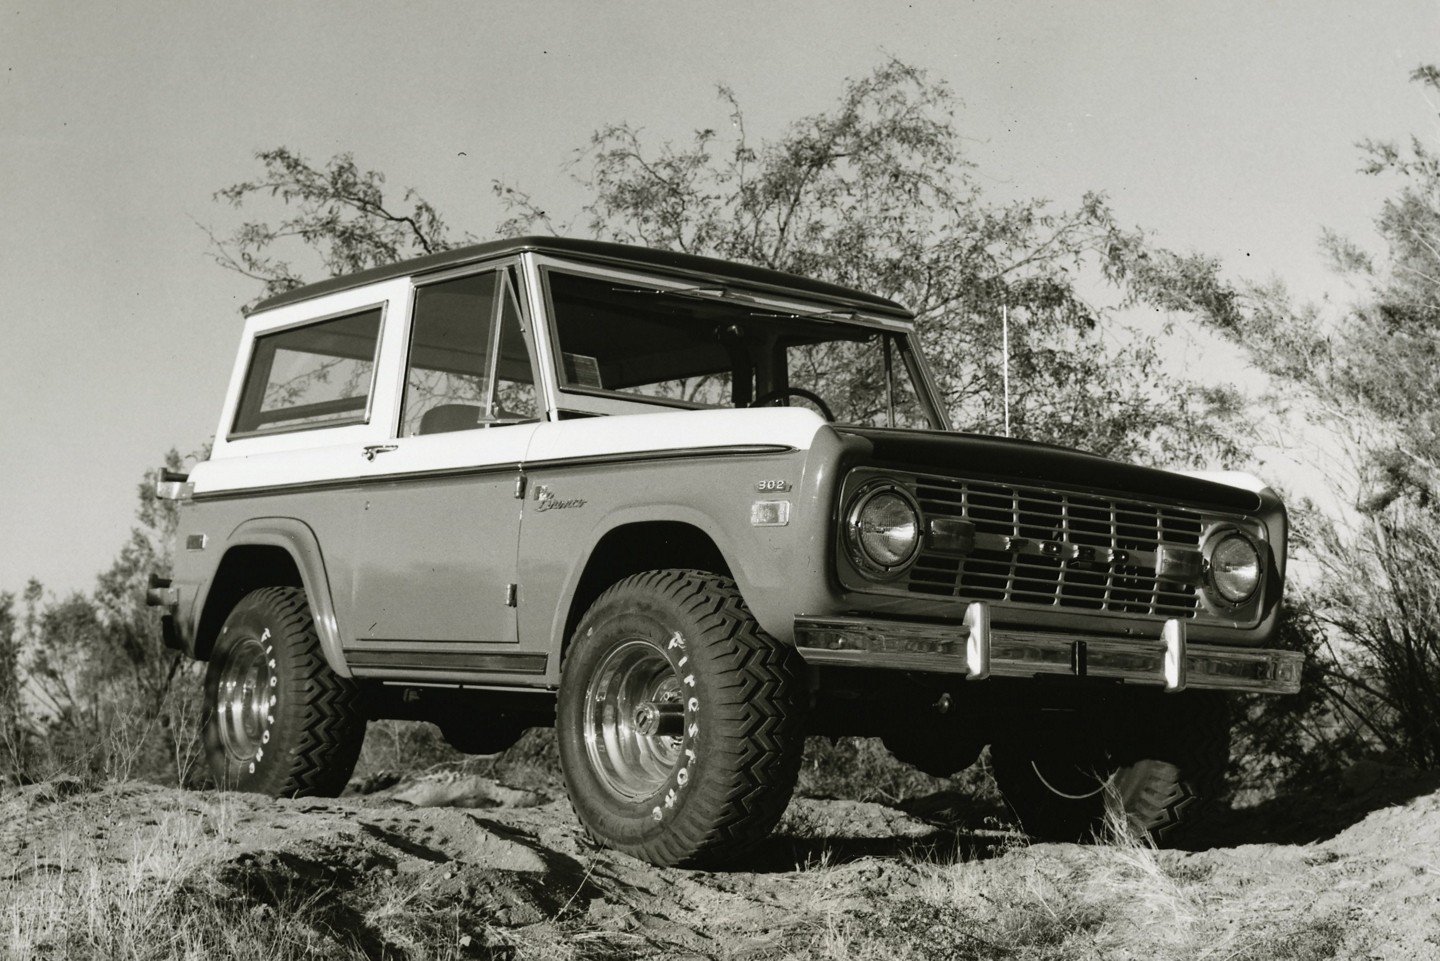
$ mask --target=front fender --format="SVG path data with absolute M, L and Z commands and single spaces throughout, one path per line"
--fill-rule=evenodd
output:
M 557 651 L 563 648 L 567 623 L 592 555 L 605 537 L 623 526 L 657 523 L 683 525 L 708 538 L 720 555 L 761 627 L 784 642 L 792 637 L 794 612 L 829 609 L 822 599 L 829 597 L 823 549 L 827 507 L 811 496 L 806 451 L 664 459 L 536 470 L 531 481 L 544 485 L 567 509 L 537 512 L 528 501 L 521 527 L 520 568 L 521 593 L 520 628 L 521 644 Z M 756 500 L 785 499 L 793 503 L 786 526 L 753 526 L 751 513 Z M 772 481 L 785 493 L 766 494 Z M 655 563 L 675 564 L 676 559 L 664 556 Z
M 557 595 L 549 633 L 553 650 L 561 650 L 566 640 L 565 633 L 568 616 L 584 574 L 599 544 L 609 535 L 620 529 L 631 525 L 654 523 L 676 523 L 693 527 L 709 538 L 721 555 L 744 596 L 751 578 L 743 562 L 742 552 L 737 551 L 733 537 L 707 513 L 682 504 L 632 506 L 609 511 L 591 528 L 575 553 Z

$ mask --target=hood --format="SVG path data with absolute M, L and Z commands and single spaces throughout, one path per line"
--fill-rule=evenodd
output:
M 847 427 L 835 427 L 840 435 L 862 439 L 870 448 L 870 459 L 881 465 L 956 476 L 1000 479 L 1043 487 L 1054 484 L 1095 493 L 1118 493 L 1239 512 L 1255 512 L 1261 507 L 1259 482 L 1245 475 L 1180 473 L 1135 465 L 1060 446 L 979 434 Z
M 568 458 L 650 454 L 744 447 L 807 450 L 825 423 L 819 415 L 805 408 L 749 408 L 745 409 L 680 410 L 653 413 L 614 415 L 566 420 L 544 425 L 544 430 L 538 431 L 525 457 L 526 463 Z

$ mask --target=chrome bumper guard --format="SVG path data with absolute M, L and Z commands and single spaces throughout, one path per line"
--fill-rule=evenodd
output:
M 845 617 L 798 617 L 794 622 L 797 651 L 810 664 L 881 668 L 966 675 L 967 679 L 1061 675 L 1116 679 L 1129 683 L 1160 686 L 1175 693 L 1186 688 L 1279 694 L 1298 692 L 1304 656 L 1291 651 L 1249 649 L 1187 642 L 1184 620 L 1166 620 L 1158 637 L 1089 636 L 991 628 L 988 604 L 978 602 L 970 604 L 963 625 L 925 624 Z

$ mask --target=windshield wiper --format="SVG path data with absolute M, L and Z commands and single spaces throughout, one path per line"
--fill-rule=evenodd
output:
M 717 296 L 721 298 L 732 298 L 737 295 L 729 288 L 723 286 L 709 285 L 678 288 L 645 288 L 629 286 L 610 288 L 614 292 L 638 294 L 688 296 Z
M 829 322 L 843 322 L 854 321 L 857 317 L 857 312 L 835 309 L 810 312 L 773 310 L 767 312 L 772 316 Z
M 717 298 L 735 302 L 747 302 L 760 305 L 762 309 L 752 312 L 752 316 L 763 316 L 835 322 L 850 322 L 858 318 L 854 310 L 833 309 L 810 311 L 783 310 L 765 306 L 759 298 L 744 294 L 722 285 L 698 285 L 693 287 L 675 288 L 611 287 L 611 291 L 637 294 L 660 295 L 671 295 L 709 299 Z

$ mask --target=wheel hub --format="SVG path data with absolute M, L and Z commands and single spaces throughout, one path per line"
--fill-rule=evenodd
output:
M 663 651 L 652 640 L 636 637 L 619 644 L 604 657 L 587 686 L 584 720 L 584 739 L 591 768 L 610 792 L 630 802 L 648 799 L 663 788 L 681 760 L 685 717 L 680 680 Z
M 634 717 L 634 727 L 640 735 L 648 737 L 660 736 L 679 737 L 684 733 L 684 706 L 677 700 L 670 701 L 646 701 L 637 706 Z
M 258 640 L 252 637 L 243 639 L 228 653 L 219 682 L 216 709 L 219 716 L 218 730 L 223 745 L 229 754 L 239 760 L 255 759 L 267 739 L 272 693 L 266 653 Z

